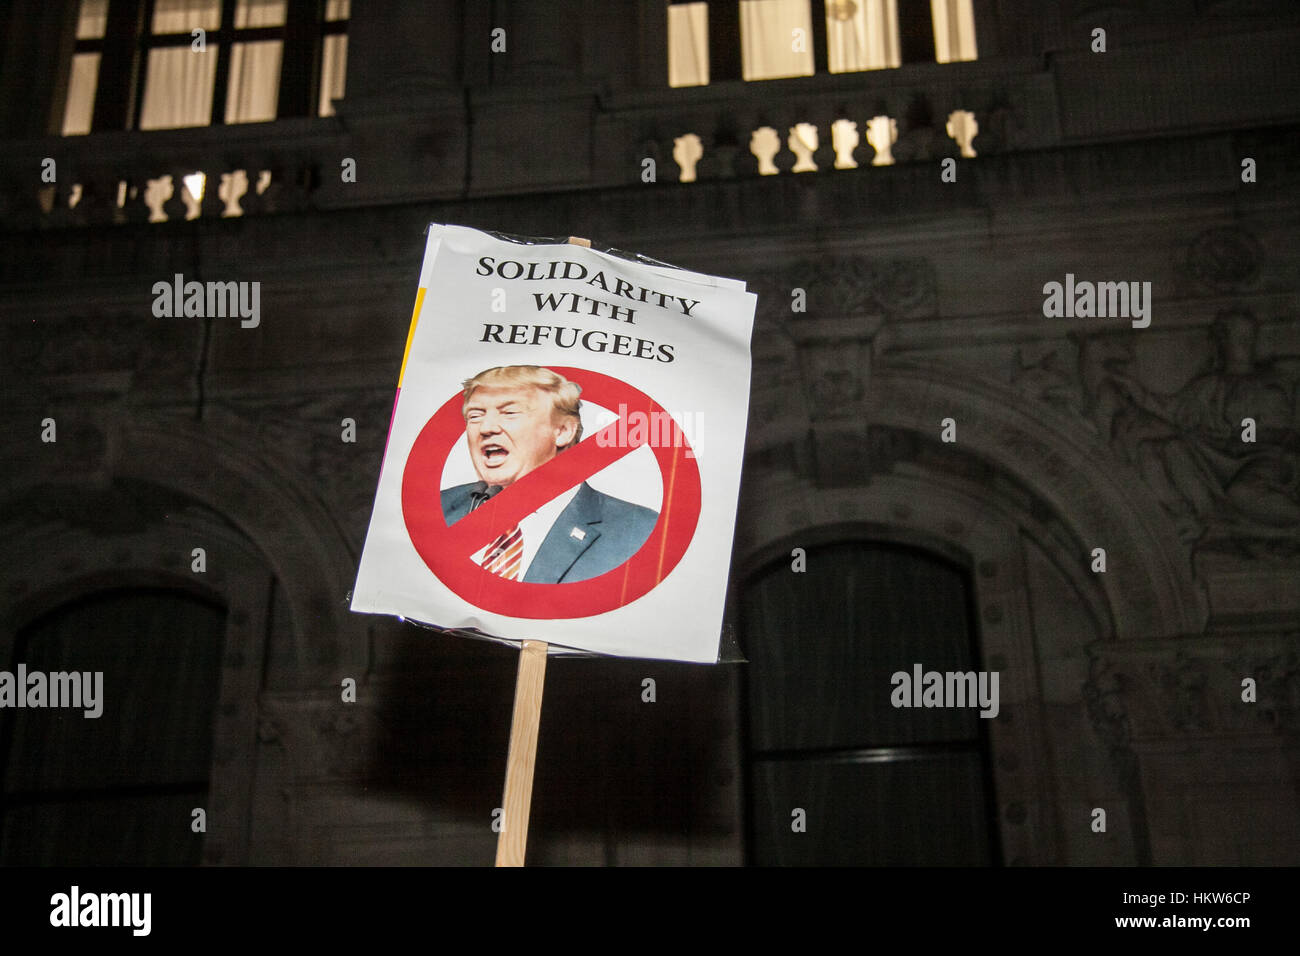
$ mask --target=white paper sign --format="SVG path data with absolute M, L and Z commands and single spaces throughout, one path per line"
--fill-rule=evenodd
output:
M 552 645 L 611 655 L 703 662 L 717 661 L 747 421 L 751 336 L 756 297 L 738 281 L 636 262 L 571 244 L 520 244 L 460 226 L 432 225 L 430 229 L 380 480 L 351 605 L 352 610 L 397 615 L 445 628 L 469 629 L 507 641 L 542 640 Z

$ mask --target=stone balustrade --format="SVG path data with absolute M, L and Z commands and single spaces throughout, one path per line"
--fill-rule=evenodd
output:
M 779 81 L 780 87 L 764 83 L 728 84 L 690 89 L 672 109 L 641 110 L 640 123 L 630 137 L 657 165 L 661 177 L 691 181 L 932 161 L 1061 145 L 1051 76 L 1027 65 L 1019 72 L 1007 73 L 1005 60 L 996 74 L 976 63 L 876 71 Z M 664 95 L 656 95 L 655 107 L 667 103 Z
M 1052 78 L 1037 62 L 975 62 L 670 90 L 628 92 L 586 98 L 587 127 L 570 130 L 575 155 L 590 148 L 577 188 L 740 178 L 925 162 L 1060 145 L 1060 127 Z M 351 117 L 343 100 L 337 117 L 149 132 L 116 132 L 11 143 L 0 157 L 0 222 L 15 231 L 269 214 L 365 204 L 368 187 L 340 184 L 340 159 L 356 155 L 374 171 L 383 144 L 417 140 L 442 122 L 434 109 L 413 130 L 408 108 L 371 99 Z M 479 133 L 463 141 L 462 156 L 439 155 L 420 169 L 418 142 L 411 146 L 416 159 L 393 172 L 384 166 L 383 201 L 423 201 L 550 189 L 563 179 L 531 159 L 510 167 L 511 157 L 481 144 L 502 138 Z M 483 106 L 474 117 L 475 129 L 519 122 L 519 113 Z M 43 181 L 42 162 L 55 160 L 55 182 Z M 655 160 L 655 177 L 646 177 L 647 159 Z M 539 124 L 533 136 L 557 136 Z M 464 120 L 447 114 L 446 126 Z
M 111 225 L 292 211 L 312 207 L 322 161 L 338 152 L 337 125 L 330 120 L 291 120 L 274 123 L 145 132 L 116 132 L 11 143 L 0 160 L 0 218 L 9 230 Z M 54 160 L 52 184 L 43 173 L 47 159 Z M 187 176 L 198 195 L 184 185 Z

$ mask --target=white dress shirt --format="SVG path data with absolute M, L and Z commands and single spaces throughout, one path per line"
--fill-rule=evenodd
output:
M 560 515 L 568 506 L 576 495 L 580 486 L 575 486 L 520 520 L 519 525 L 522 537 L 522 557 L 517 579 L 522 581 L 542 544 Z M 474 562 L 481 565 L 491 543 L 472 555 Z

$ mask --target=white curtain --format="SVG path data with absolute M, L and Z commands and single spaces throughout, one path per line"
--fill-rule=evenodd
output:
M 207 125 L 210 121 L 213 87 L 218 50 L 216 44 L 205 42 L 205 52 L 196 52 L 191 45 L 153 48 L 149 51 L 140 124 L 142 130 L 174 128 Z M 156 0 L 151 26 L 153 34 L 190 34 L 194 29 L 213 30 L 220 26 L 220 0 Z
M 285 23 L 287 0 L 239 0 L 235 8 L 235 29 L 281 26 Z
M 278 105 L 278 87 L 281 65 L 282 41 L 270 40 L 250 43 L 235 43 L 232 50 L 225 114 L 225 123 L 260 122 L 275 119 Z
M 745 80 L 755 80 L 812 75 L 814 71 L 813 43 L 809 0 L 741 0 L 740 9 L 742 52 L 742 75 Z
M 100 57 L 100 53 L 80 53 L 73 56 L 62 130 L 63 135 L 77 135 L 90 133 Z
M 210 123 L 218 46 L 207 41 L 204 52 L 195 51 L 192 45 L 153 48 L 149 53 L 140 128 L 145 130 L 201 126 Z M 235 43 L 231 49 L 224 121 L 230 123 L 269 121 L 276 117 L 283 45 L 280 40 Z M 220 0 L 157 0 L 151 25 L 155 34 L 191 33 L 195 28 L 216 29 L 220 24 Z M 287 0 L 239 0 L 234 17 L 236 29 L 284 25 Z
M 62 130 L 63 135 L 77 135 L 90 133 L 100 58 L 99 52 L 74 53 L 71 64 Z M 98 39 L 104 36 L 107 14 L 107 0 L 82 0 L 79 7 L 76 39 Z
M 347 34 L 342 34 L 326 35 L 323 42 L 320 93 L 317 115 L 324 116 L 334 115 L 333 100 L 344 98 L 345 87 L 347 52 Z M 350 19 L 350 0 L 327 0 L 324 19 L 331 22 Z
M 95 39 L 102 38 L 106 29 L 107 9 L 108 0 L 81 0 L 76 39 Z
M 208 44 L 204 53 L 193 52 L 190 46 L 155 48 L 149 51 L 146 84 L 140 122 L 141 130 L 176 128 L 207 125 L 210 121 L 215 70 L 218 51 L 216 45 Z
M 330 116 L 334 114 L 333 100 L 344 98 L 345 86 L 347 51 L 347 34 L 325 36 L 322 48 L 322 66 L 319 111 L 319 116 Z
M 826 0 L 827 18 L 828 64 L 830 73 L 838 73 L 898 67 L 901 63 L 900 43 L 897 12 L 897 0 Z
M 273 120 L 277 116 L 278 93 L 283 43 L 278 40 L 235 43 L 232 49 L 225 114 L 225 123 L 259 122 Z M 235 29 L 284 26 L 286 20 L 287 0 L 239 0 L 235 12 Z
M 931 0 L 932 14 L 935 38 L 936 61 L 942 63 L 973 60 L 977 59 L 977 51 L 972 0 Z
M 153 35 L 166 34 L 189 33 L 196 28 L 207 30 L 217 29 L 220 25 L 221 11 L 221 0 L 155 0 L 151 29 Z
M 709 81 L 708 36 L 708 5 L 704 2 L 669 5 L 667 9 L 668 21 L 668 66 L 670 87 L 706 85 Z

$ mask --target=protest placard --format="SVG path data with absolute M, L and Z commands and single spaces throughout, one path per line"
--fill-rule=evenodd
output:
M 383 613 L 511 641 L 538 640 L 559 647 L 619 656 L 715 662 L 718 651 L 745 436 L 754 299 L 742 283 L 567 244 L 517 242 L 464 227 L 433 225 L 429 234 L 376 500 L 352 599 L 352 610 Z

